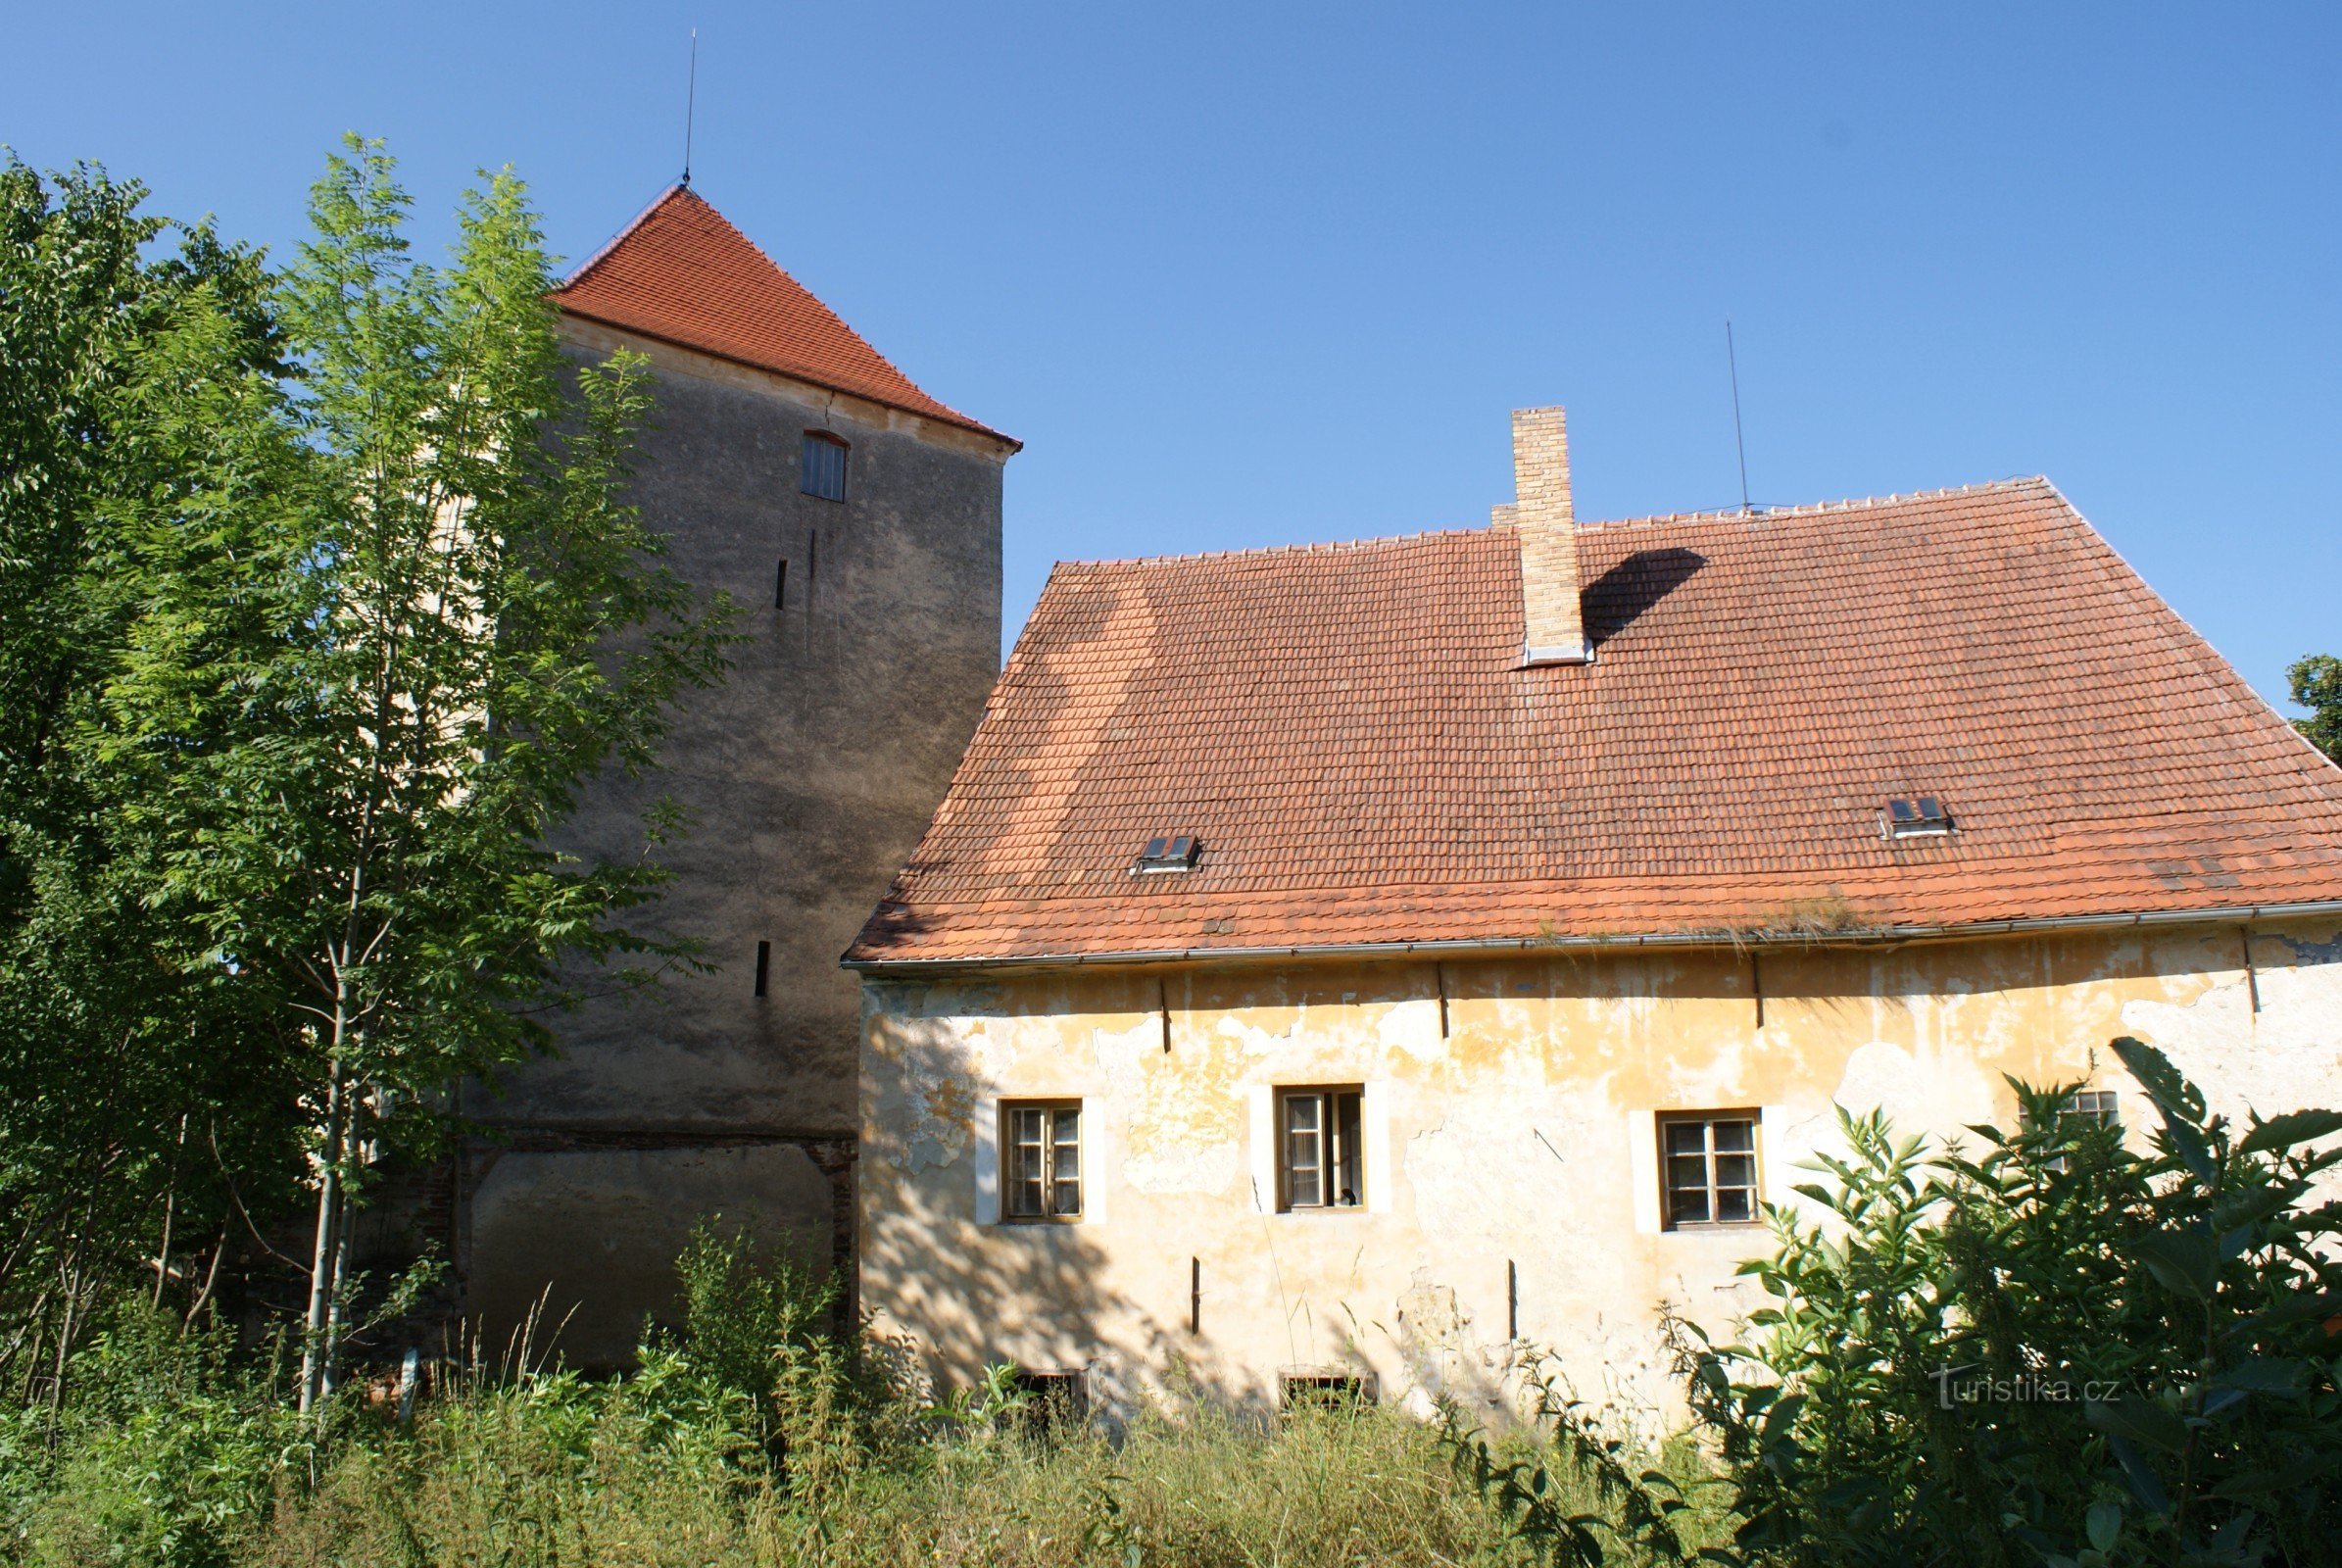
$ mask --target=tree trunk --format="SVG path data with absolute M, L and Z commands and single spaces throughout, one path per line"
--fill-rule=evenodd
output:
M 185 1144 L 189 1116 L 184 1111 L 179 1119 L 177 1138 L 168 1178 L 164 1220 L 156 1263 L 157 1276 L 152 1301 L 152 1308 L 159 1312 L 170 1272 L 170 1258 L 175 1215 L 176 1184 Z
M 335 1227 L 335 1243 L 330 1271 L 331 1289 L 328 1299 L 317 1384 L 317 1396 L 320 1406 L 329 1397 L 336 1384 L 336 1366 L 344 1321 L 343 1284 L 346 1279 L 350 1249 L 349 1191 L 344 1183 Z
M 323 1144 L 317 1203 L 311 1290 L 306 1317 L 298 1410 L 306 1415 L 316 1403 L 321 1379 L 326 1325 L 336 1282 L 332 1277 L 340 1216 L 345 1110 L 342 1066 L 338 1055 L 330 1064 Z M 338 1016 L 335 1023 L 336 1043 L 344 1025 Z
M 192 1330 L 213 1294 L 230 1238 L 230 1221 L 223 1220 L 200 1288 L 195 1295 L 182 1323 L 182 1336 Z

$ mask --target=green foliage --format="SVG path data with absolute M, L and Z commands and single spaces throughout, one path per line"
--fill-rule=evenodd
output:
M 265 1524 L 279 1485 L 304 1473 L 315 1451 L 315 1429 L 299 1420 L 265 1372 L 238 1365 L 220 1332 L 184 1334 L 178 1321 L 133 1300 L 120 1303 L 78 1357 L 73 1396 L 52 1428 L 25 1409 L 0 1435 L 0 1497 L 8 1534 L 0 1555 L 34 1563 L 105 1562 L 170 1568 L 211 1568 L 231 1563 Z
M 204 1299 L 218 1258 L 239 1202 L 272 1213 L 298 1174 L 293 1076 L 284 1070 L 287 1022 L 255 987 L 228 984 L 205 938 L 167 898 L 133 822 L 144 802 L 91 745 L 108 683 L 122 671 L 134 625 L 164 615 L 203 619 L 145 568 L 166 515 L 220 555 L 251 540 L 244 505 L 295 462 L 290 441 L 266 431 L 283 363 L 260 259 L 200 227 L 178 228 L 139 212 L 143 188 L 83 168 L 46 181 L 12 159 L 0 171 L 0 1377 L 8 1394 L 59 1402 L 59 1373 L 98 1302 L 135 1269 L 187 1303 Z M 215 594 L 211 621 L 233 622 L 239 606 Z
M 451 262 L 435 269 L 407 254 L 407 200 L 380 146 L 352 140 L 312 195 L 313 237 L 281 275 L 199 227 L 160 255 L 169 224 L 138 213 L 141 190 L 81 170 L 48 183 L 12 161 L 0 176 L 0 1377 L 53 1406 L 92 1302 L 136 1274 L 196 1316 L 231 1248 L 249 1257 L 306 1185 L 317 1214 L 301 1389 L 306 1403 L 329 1384 L 349 1290 L 348 1212 L 388 1152 L 430 1150 L 446 1086 L 516 1061 L 548 1043 L 543 1018 L 587 983 L 647 984 L 656 968 L 696 961 L 686 946 L 626 925 L 661 889 L 654 846 L 677 824 L 663 804 L 645 813 L 638 853 L 584 862 L 552 847 L 590 782 L 654 766 L 675 697 L 721 676 L 726 606 L 705 605 L 659 561 L 664 544 L 623 500 L 634 431 L 650 407 L 642 362 L 572 363 L 555 335 L 551 270 L 521 184 L 504 172 L 467 194 Z
M 2328 758 L 2342 763 L 2342 660 L 2331 656 L 2308 656 L 2289 666 L 2290 695 L 2295 703 L 2312 710 L 2311 717 L 2294 721 L 2297 728 Z
M 242 1561 L 273 1568 L 404 1568 L 413 1563 L 495 1562 L 756 1568 L 1251 1568 L 1262 1563 L 1521 1568 L 1530 1560 L 1490 1512 L 1446 1471 L 1433 1432 L 1398 1412 L 1371 1407 L 1260 1426 L 1206 1409 L 1142 1417 L 1118 1442 L 1088 1430 L 1044 1443 L 1003 1433 L 866 1465 L 836 1494 L 808 1507 L 707 1446 L 695 1453 L 643 1444 L 637 1419 L 612 1396 L 569 1446 L 557 1447 L 543 1435 L 547 1407 L 505 1404 L 494 1425 L 468 1414 L 459 1432 L 447 1402 L 420 1420 L 412 1442 L 353 1448 L 331 1467 L 315 1494 L 280 1511 Z
M 222 1341 L 132 1304 L 84 1346 L 60 1426 L 0 1427 L 0 1561 L 69 1566 L 405 1568 L 423 1563 L 651 1565 L 1030 1565 L 1452 1564 L 1511 1568 L 1531 1556 L 1442 1460 L 1436 1434 L 1401 1413 L 1360 1404 L 1255 1421 L 1184 1398 L 1143 1414 L 1119 1435 L 1076 1421 L 1046 1431 L 1018 1417 L 1025 1400 L 1006 1365 L 940 1405 L 920 1402 L 874 1346 L 829 1333 L 831 1298 L 798 1267 L 753 1267 L 747 1248 L 708 1226 L 684 1259 L 681 1325 L 651 1337 L 633 1374 L 596 1381 L 560 1368 L 443 1366 L 410 1425 L 347 1393 L 334 1398 L 322 1428 L 293 1411 L 290 1354 L 240 1364 Z M 851 1440 L 851 1456 L 808 1466 L 806 1448 Z M 1590 1507 L 1593 1494 L 1575 1477 L 1559 1478 L 1558 1493 Z
M 1490 1503 L 1537 1562 L 1598 1568 L 1625 1553 L 1651 1562 L 1687 1563 L 1713 1531 L 1717 1481 L 1678 1455 L 1675 1475 L 1605 1426 L 1605 1414 L 1571 1396 L 1559 1373 L 1549 1365 L 1533 1372 L 1530 1413 L 1549 1438 L 1541 1448 L 1497 1445 L 1462 1425 L 1453 1405 L 1442 1407 L 1440 1437 L 1457 1476 Z
M 841 1299 L 836 1276 L 817 1280 L 803 1262 L 788 1255 L 759 1259 L 745 1236 L 705 1220 L 696 1230 L 677 1263 L 685 1318 L 681 1342 L 692 1364 L 718 1387 L 742 1399 L 750 1412 L 748 1431 L 776 1467 L 779 1479 L 802 1504 L 833 1497 L 862 1464 L 903 1445 L 910 1433 L 904 1390 L 857 1336 L 842 1340 L 835 1333 Z
M 1776 1252 L 1745 1265 L 1776 1300 L 1751 1316 L 1746 1344 L 1712 1348 L 1693 1335 L 1681 1343 L 1692 1409 L 1728 1479 L 1741 1525 L 1731 1560 L 1791 1564 L 2044 1564 L 2044 1568 L 2331 1562 L 2342 1495 L 2342 1346 L 2326 1326 L 2342 1284 L 2335 1204 L 2311 1205 L 2314 1185 L 2342 1155 L 2309 1146 L 2342 1130 L 2342 1113 L 2313 1109 L 2231 1127 L 2159 1052 L 2126 1038 L 2113 1047 L 2161 1115 L 2151 1153 L 2133 1152 L 2116 1130 L 2062 1113 L 2071 1090 L 2016 1087 L 2025 1115 L 2017 1130 L 1976 1126 L 1980 1154 L 1897 1137 L 1879 1114 L 1840 1117 L 1847 1153 L 1817 1162 L 1830 1180 L 1797 1189 L 1828 1214 L 1821 1225 L 1770 1208 Z M 1673 1494 L 1651 1487 L 1643 1512 L 1663 1513 Z
M 717 679 L 723 636 L 684 584 L 656 563 L 663 543 L 621 499 L 631 433 L 649 406 L 643 366 L 624 357 L 565 373 L 545 296 L 552 275 L 519 182 L 503 172 L 467 196 L 455 260 L 445 271 L 410 260 L 402 234 L 408 202 L 379 147 L 353 141 L 316 188 L 311 239 L 274 297 L 299 372 L 274 434 L 295 438 L 302 471 L 259 487 L 278 515 L 241 521 L 261 536 L 228 566 L 173 507 L 162 563 L 171 607 L 255 606 L 247 635 L 211 646 L 218 616 L 151 613 L 134 626 L 129 657 L 108 690 L 103 755 L 138 781 L 152 858 L 222 955 L 275 977 L 316 1039 L 318 1079 L 329 1056 L 366 1088 L 411 1098 L 516 1058 L 545 1040 L 536 1013 L 558 990 L 561 962 L 655 948 L 608 918 L 650 898 L 661 880 L 654 864 L 579 865 L 545 842 L 592 777 L 652 764 L 675 692 Z M 218 745 L 190 745 L 230 710 L 239 727 Z

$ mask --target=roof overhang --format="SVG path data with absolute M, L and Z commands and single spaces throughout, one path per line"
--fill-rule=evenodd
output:
M 2204 924 L 2248 925 L 2266 919 L 2342 917 L 2342 899 L 2270 905 L 2205 906 L 2172 910 L 2132 911 L 1958 923 L 1869 926 L 1841 931 L 1734 932 L 1714 930 L 1640 934 L 1352 943 L 1309 946 L 1198 948 L 937 958 L 841 958 L 841 967 L 876 979 L 1017 971 L 1385 960 L 1395 958 L 1506 957 L 1526 955 L 1700 949 L 1760 950 L 1887 947 L 1911 943 L 1966 940 L 2018 935 Z
M 607 333 L 631 340 L 633 345 L 654 345 L 724 366 L 737 366 L 768 382 L 779 382 L 787 387 L 804 387 L 829 399 L 843 399 L 850 407 L 882 408 L 907 418 L 979 438 L 986 448 L 998 448 L 1004 461 L 1022 451 L 1024 442 L 961 415 L 940 415 L 930 408 L 916 408 L 830 382 L 803 370 L 786 370 L 679 337 L 674 337 L 568 305 L 557 294 L 548 296 L 566 321 L 584 321 Z

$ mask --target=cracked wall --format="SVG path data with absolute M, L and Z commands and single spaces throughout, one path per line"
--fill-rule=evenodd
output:
M 1382 1396 L 1423 1410 L 1442 1392 L 1494 1415 L 1503 1411 L 1512 1336 L 1556 1349 L 1581 1396 L 1613 1399 L 1653 1428 L 1676 1418 L 1657 1319 L 1662 1302 L 1719 1334 L 1761 1302 L 1734 1266 L 1764 1248 L 1762 1231 L 1660 1229 L 1655 1113 L 1760 1106 L 1761 1180 L 1769 1200 L 1795 1203 L 1796 1163 L 1835 1144 L 1835 1108 L 1884 1107 L 1902 1127 L 1949 1133 L 2016 1111 L 2004 1075 L 2114 1088 L 2136 1137 L 2153 1113 L 2106 1046 L 2127 1032 L 2166 1049 L 2230 1114 L 2342 1102 L 2342 930 L 2271 925 L 2246 935 L 2233 925 L 1858 949 L 1543 956 L 1499 960 L 985 977 L 981 982 L 865 982 L 859 1223 L 862 1300 L 883 1329 L 917 1344 L 939 1381 L 965 1381 L 1001 1358 L 1038 1370 L 1090 1369 L 1101 1386 L 1143 1391 L 1183 1385 L 1242 1401 L 1273 1400 L 1282 1373 L 1369 1375 Z M 1272 1085 L 1365 1083 L 1383 1120 L 1361 1210 L 1275 1214 L 1259 1105 Z M 977 1193 L 1001 1097 L 1083 1101 L 1091 1216 L 1049 1226 L 986 1223 Z M 1200 1267 L 1200 1332 L 1190 1327 Z

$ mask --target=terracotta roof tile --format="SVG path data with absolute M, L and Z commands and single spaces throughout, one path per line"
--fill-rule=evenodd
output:
M 2342 773 L 2318 756 L 2138 578 L 2045 479 L 1840 506 L 1590 525 L 1580 532 L 1593 664 L 1522 669 L 1518 547 L 1508 527 L 1318 547 L 1057 567 L 1032 614 L 931 829 L 847 957 L 865 962 L 1715 932 L 1804 922 L 1928 926 L 2342 899 Z M 1938 796 L 1958 823 L 1949 838 L 1882 842 L 1878 816 L 1889 797 Z M 1134 878 L 1127 869 L 1147 837 L 1195 832 L 1206 847 L 1193 873 Z
M 991 435 L 1000 434 L 931 398 L 698 195 L 680 184 L 672 187 L 554 292 L 555 302 L 573 315 L 827 387 Z

